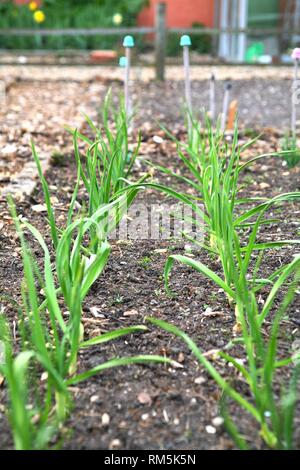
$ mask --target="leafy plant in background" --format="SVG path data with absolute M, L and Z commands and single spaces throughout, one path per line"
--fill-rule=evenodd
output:
M 0 4 L 0 28 L 25 28 L 36 29 L 38 34 L 39 22 L 36 21 L 34 15 L 37 16 L 38 20 L 42 17 L 29 7 L 29 4 L 16 5 L 11 1 L 2 1 Z M 30 48 L 36 48 L 41 47 L 41 38 L 37 33 L 37 35 L 30 37 L 32 38 L 16 36 L 0 36 L 0 48 L 9 48 L 24 49 L 30 45 Z
M 279 357 L 278 346 L 278 338 L 281 322 L 287 313 L 294 298 L 300 275 L 299 267 L 300 256 L 296 257 L 297 265 L 297 271 L 286 295 L 274 316 L 269 334 L 265 335 L 261 327 L 261 319 L 264 315 L 264 311 L 259 311 L 259 306 L 254 291 L 248 291 L 245 275 L 238 286 L 238 305 L 241 328 L 241 342 L 244 358 L 237 358 L 227 353 L 228 349 L 234 347 L 234 341 L 228 344 L 227 350 L 218 352 L 218 356 L 232 366 L 241 377 L 243 382 L 247 385 L 247 389 L 239 388 L 233 383 L 223 378 L 214 365 L 210 362 L 197 345 L 188 335 L 173 325 L 164 321 L 153 318 L 147 318 L 152 324 L 173 334 L 184 341 L 200 363 L 207 371 L 221 389 L 223 394 L 221 405 L 226 427 L 240 449 L 248 449 L 248 443 L 240 434 L 228 411 L 226 403 L 226 397 L 235 402 L 238 407 L 250 414 L 258 424 L 258 433 L 268 447 L 275 449 L 293 449 L 294 444 L 293 439 L 295 411 L 298 398 L 298 385 L 300 373 L 300 350 L 285 358 Z M 291 378 L 279 397 L 274 383 L 276 371 L 288 366 L 291 366 Z M 278 284 L 275 294 L 279 293 L 280 288 Z
M 132 0 L 128 2 L 124 0 L 115 0 L 112 6 L 112 2 L 108 0 L 92 0 L 88 2 L 83 1 L 69 0 L 64 1 L 56 0 L 44 0 L 42 6 L 42 11 L 45 17 L 41 23 L 37 23 L 33 16 L 37 12 L 32 12 L 27 5 L 15 5 L 9 0 L 0 3 L 0 28 L 31 28 L 36 27 L 37 33 L 40 28 L 85 28 L 108 27 L 120 26 L 120 18 L 123 25 L 130 26 L 135 25 L 137 16 L 141 9 L 147 4 L 147 0 Z M 57 36 L 41 37 L 37 35 L 36 37 L 20 36 L 0 36 L 0 47 L 11 49 L 32 49 L 36 48 L 51 49 L 85 49 L 114 48 L 119 42 L 119 38 L 111 36 Z M 119 21 L 115 22 L 118 17 Z
M 211 36 L 203 32 L 203 33 L 199 34 L 197 33 L 193 35 L 191 49 L 195 51 L 200 54 L 207 54 L 211 53 L 212 45 L 212 43 Z M 192 28 L 197 28 L 201 29 L 205 28 L 205 25 L 199 22 L 195 22 L 192 24 Z
M 204 33 L 200 34 L 196 33 L 192 35 L 192 42 L 191 49 L 199 54 L 210 54 L 212 50 L 212 44 L 210 36 Z M 174 57 L 178 56 L 181 52 L 179 45 L 178 33 L 168 33 L 167 38 L 166 48 L 166 52 L 168 57 Z M 193 28 L 201 28 L 199 29 L 206 27 L 201 23 L 195 21 L 192 25 Z
M 286 162 L 289 169 L 293 168 L 294 167 L 299 164 L 300 160 L 300 150 L 297 144 L 297 139 L 295 135 L 291 135 L 287 132 L 281 142 L 281 150 L 285 153 L 282 153 L 282 157 Z

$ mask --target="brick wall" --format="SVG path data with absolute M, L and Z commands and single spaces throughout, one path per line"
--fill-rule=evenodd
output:
M 195 22 L 200 22 L 207 26 L 213 26 L 214 10 L 214 0 L 165 0 L 167 7 L 167 27 L 190 27 Z M 162 0 L 150 0 L 150 6 L 144 9 L 140 14 L 138 18 L 138 24 L 141 26 L 153 26 L 154 20 L 155 5 Z

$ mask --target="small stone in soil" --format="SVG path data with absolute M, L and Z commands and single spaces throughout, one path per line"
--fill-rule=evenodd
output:
M 201 377 L 196 378 L 194 381 L 195 384 L 200 385 L 206 382 L 206 381 L 205 377 L 199 376 Z
M 179 363 L 183 363 L 185 359 L 185 357 L 183 353 L 181 351 L 178 356 L 177 360 Z
M 109 447 L 110 450 L 121 448 L 122 446 L 122 441 L 121 443 L 120 439 L 114 439 L 110 442 Z
M 124 318 L 125 317 L 135 316 L 138 315 L 138 311 L 134 309 L 126 311 L 123 314 Z
M 110 416 L 106 413 L 105 412 L 102 416 L 102 425 L 105 426 L 109 425 L 110 421 Z
M 47 212 L 47 207 L 45 205 L 41 204 L 36 204 L 31 207 L 34 212 L 38 212 L 39 213 L 43 212 Z
M 215 434 L 216 432 L 216 428 L 214 426 L 208 425 L 207 427 L 206 425 L 206 429 L 205 427 L 207 433 L 210 434 Z
M 99 400 L 99 396 L 98 395 L 94 395 L 90 398 L 90 402 L 93 403 L 97 402 Z
M 159 144 L 163 143 L 163 139 L 159 136 L 155 135 L 153 137 L 153 141 L 158 144 Z
M 213 417 L 212 423 L 214 427 L 218 427 L 222 425 L 223 425 L 224 421 L 224 419 L 222 417 L 218 416 L 214 418 Z

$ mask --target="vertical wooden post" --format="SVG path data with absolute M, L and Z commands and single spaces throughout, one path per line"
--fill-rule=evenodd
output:
M 156 5 L 155 26 L 156 30 L 155 43 L 156 67 L 156 79 L 160 81 L 164 81 L 165 75 L 165 67 L 166 45 L 166 3 L 159 3 Z

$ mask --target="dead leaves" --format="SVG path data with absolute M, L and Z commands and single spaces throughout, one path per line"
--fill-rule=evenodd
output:
M 38 204 L 31 206 L 31 208 L 34 212 L 41 213 L 47 212 L 47 208 L 45 204 Z
M 132 310 L 125 311 L 123 314 L 124 317 L 129 317 L 136 316 L 138 315 L 138 311 L 135 309 L 130 309 Z
M 143 391 L 139 393 L 138 397 L 138 401 L 140 404 L 145 405 L 151 406 L 152 404 L 152 399 L 148 392 Z

